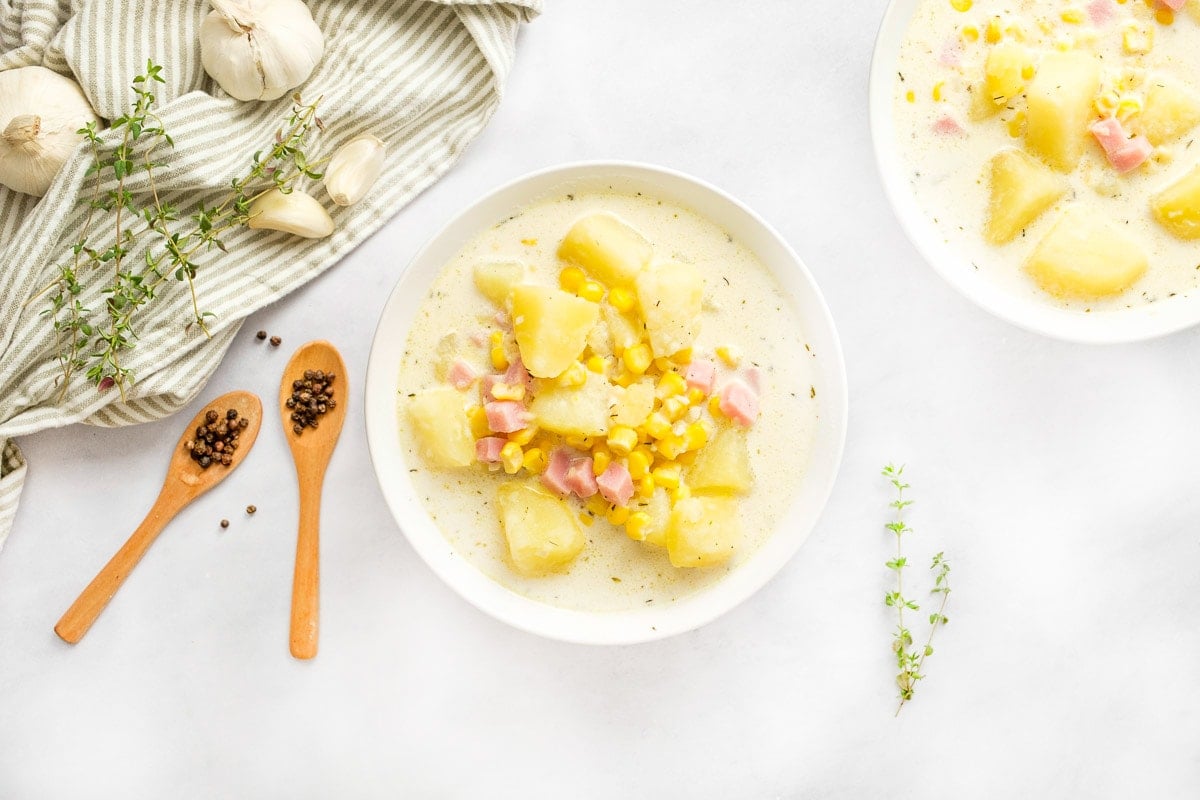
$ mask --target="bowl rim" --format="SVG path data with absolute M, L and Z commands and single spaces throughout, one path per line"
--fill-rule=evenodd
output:
M 889 0 L 880 22 L 872 54 L 868 84 L 869 124 L 877 172 L 890 206 L 905 235 L 928 265 L 961 295 L 993 315 L 1024 330 L 1064 341 L 1087 344 L 1131 343 L 1162 337 L 1200 324 L 1200 292 L 1180 295 L 1134 308 L 1090 313 L 1057 308 L 1034 297 L 1024 298 L 1002 288 L 998 283 L 961 266 L 964 257 L 944 241 L 917 201 L 904 176 L 896 146 L 893 110 L 893 78 L 896 60 L 913 14 L 924 0 Z
M 579 644 L 624 645 L 658 640 L 699 628 L 741 604 L 773 578 L 791 560 L 820 521 L 837 480 L 844 454 L 849 416 L 848 385 L 842 346 L 834 320 L 817 282 L 799 255 L 776 229 L 741 201 L 703 179 L 666 167 L 629 160 L 583 160 L 548 166 L 511 178 L 454 213 L 419 248 L 400 273 L 379 315 L 368 359 L 363 402 L 368 447 L 375 476 L 396 524 L 422 560 L 451 590 L 484 613 L 515 628 L 547 638 Z M 383 359 L 385 327 L 409 282 L 411 274 L 452 231 L 499 197 L 550 178 L 581 181 L 602 176 L 649 181 L 656 177 L 691 185 L 741 213 L 787 256 L 787 269 L 796 268 L 798 280 L 807 287 L 809 311 L 818 315 L 804 317 L 804 333 L 811 341 L 823 337 L 820 374 L 826 403 L 819 408 L 834 433 L 826 451 L 828 466 L 823 481 L 809 497 L 808 524 L 773 564 L 747 571 L 779 536 L 778 528 L 745 563 L 710 587 L 648 612 L 593 612 L 561 608 L 535 601 L 497 583 L 457 553 L 433 521 L 413 520 L 402 522 L 409 509 L 401 507 L 401 492 L 388 486 L 384 474 L 390 459 L 401 457 L 391 435 L 397 430 L 395 388 L 398 366 Z M 807 483 L 816 477 L 810 460 L 802 492 L 814 490 Z M 821 431 L 818 423 L 811 459 L 817 457 Z M 454 247 L 455 251 L 480 230 L 472 228 Z M 535 191 L 518 205 L 535 202 L 545 191 Z M 794 502 L 784 513 L 783 523 L 798 512 Z M 436 536 L 420 535 L 421 527 L 432 527 Z M 718 597 L 722 602 L 699 602 L 708 597 Z

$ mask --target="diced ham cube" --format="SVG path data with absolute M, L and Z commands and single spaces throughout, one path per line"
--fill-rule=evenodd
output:
M 1174 11 L 1180 10 L 1187 2 L 1187 0 L 1158 0 L 1160 4 Z
M 965 130 L 960 123 L 950 116 L 943 116 L 936 121 L 932 126 L 935 133 L 942 135 L 958 135 L 963 134 Z
M 566 482 L 567 475 L 571 462 L 571 452 L 565 448 L 558 448 L 551 454 L 547 467 L 541 476 L 541 480 L 544 485 L 556 492 L 563 495 L 567 494 L 571 491 Z
M 468 389 L 474 382 L 478 376 L 474 368 L 460 357 L 454 361 L 447 374 L 447 379 L 450 384 L 460 391 Z
M 485 437 L 476 440 L 475 444 L 477 460 L 484 463 L 499 463 L 501 450 L 506 443 L 507 440 L 501 437 Z
M 522 403 L 515 401 L 493 401 L 484 404 L 484 409 L 490 431 L 501 433 L 509 433 L 524 429 L 531 417 Z
M 504 374 L 503 378 L 504 382 L 512 386 L 519 385 L 524 385 L 527 392 L 532 391 L 532 377 L 518 356 L 509 366 Z
M 589 457 L 571 459 L 565 478 L 565 483 L 568 489 L 582 499 L 586 499 L 596 494 L 598 487 L 596 478 L 593 469 L 593 459 Z
M 1099 27 L 1104 25 L 1111 21 L 1115 14 L 1115 9 L 1112 0 L 1094 0 L 1087 6 L 1087 10 L 1091 23 L 1095 26 Z
M 748 385 L 739 379 L 734 379 L 723 387 L 719 396 L 719 408 L 723 414 L 742 426 L 750 426 L 756 421 L 759 411 L 759 404 L 758 397 Z
M 702 359 L 696 359 L 689 364 L 684 377 L 689 388 L 700 388 L 706 395 L 711 393 L 716 378 L 716 366 L 713 361 Z
M 1111 116 L 1093 124 L 1090 130 L 1104 150 L 1109 162 L 1118 173 L 1126 173 L 1140 166 L 1150 155 L 1153 148 L 1146 137 L 1139 135 L 1129 138 L 1119 120 Z
M 597 479 L 598 490 L 605 500 L 617 506 L 623 506 L 627 504 L 632 496 L 634 491 L 632 479 L 628 470 L 623 464 L 613 461 Z

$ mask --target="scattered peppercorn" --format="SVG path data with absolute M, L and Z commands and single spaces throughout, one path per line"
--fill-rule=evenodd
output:
M 217 410 L 209 409 L 204 416 L 204 423 L 196 428 L 194 437 L 185 441 L 184 446 L 190 456 L 203 470 L 215 464 L 227 467 L 231 466 L 234 451 L 238 450 L 240 433 L 249 425 L 249 419 L 240 416 L 237 410 L 231 408 L 226 411 L 223 419 Z
M 277 336 L 272 336 L 270 339 L 270 344 L 275 347 L 281 346 L 282 341 L 281 337 Z
M 256 334 L 256 338 L 261 341 L 266 339 L 268 335 L 265 330 L 259 330 Z
M 256 505 L 248 505 L 246 508 L 246 514 L 253 515 L 257 510 Z
M 223 528 L 228 528 L 230 524 L 229 520 L 227 519 L 222 519 L 220 522 L 220 527 Z
M 332 385 L 336 379 L 336 375 L 319 370 L 306 370 L 302 377 L 292 381 L 292 394 L 285 402 L 286 407 L 292 410 L 290 418 L 293 423 L 292 429 L 294 434 L 300 436 L 306 427 L 315 429 L 319 427 L 318 418 L 336 407 L 335 392 Z

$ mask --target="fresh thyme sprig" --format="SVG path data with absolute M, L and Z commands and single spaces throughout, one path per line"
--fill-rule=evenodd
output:
M 913 697 L 916 683 L 925 677 L 923 670 L 925 659 L 933 654 L 932 641 L 935 630 L 949 621 L 944 613 L 950 590 L 948 579 L 950 565 L 941 551 L 933 557 L 930 569 L 935 571 L 935 582 L 931 593 L 942 595 L 938 611 L 929 615 L 929 631 L 924 644 L 920 649 L 913 650 L 913 637 L 904 620 L 904 610 L 919 611 L 919 603 L 903 595 L 903 571 L 908 564 L 902 549 L 902 537 L 913 532 L 903 519 L 904 510 L 914 502 L 905 498 L 905 491 L 911 488 L 903 479 L 904 468 L 889 464 L 881 471 L 895 489 L 896 497 L 889 505 L 895 512 L 894 520 L 884 526 L 896 539 L 896 557 L 885 564 L 896 576 L 896 590 L 885 593 L 885 605 L 897 609 L 897 625 L 893 637 L 892 649 L 899 669 L 896 679 L 899 690 L 899 701 L 896 711 L 897 716 L 905 703 Z
M 187 283 L 192 300 L 193 324 L 208 336 L 207 320 L 214 315 L 201 309 L 194 281 L 200 265 L 197 260 L 214 248 L 227 253 L 221 234 L 247 223 L 252 202 L 272 190 L 290 192 L 298 179 L 321 179 L 317 168 L 324 160 L 310 159 L 306 151 L 313 128 L 324 129 L 316 111 L 319 100 L 305 105 L 298 93 L 284 127 L 277 131 L 271 148 L 254 153 L 248 172 L 231 180 L 229 193 L 213 207 L 202 206 L 189 216 L 190 227 L 178 231 L 179 209 L 161 199 L 155 179 L 153 153 L 159 145 L 175 145 L 154 110 L 153 84 L 164 82 L 160 66 L 148 61 L 145 74 L 133 78 L 134 101 L 128 113 L 112 121 L 111 129 L 123 129 L 121 142 L 106 154 L 99 132 L 90 124 L 79 132 L 91 146 L 94 164 L 89 168 L 94 184 L 82 233 L 48 291 L 54 292 L 46 315 L 52 318 L 58 338 L 57 357 L 61 370 L 61 391 L 64 395 L 76 370 L 86 368 L 86 377 L 103 390 L 116 386 L 123 396 L 136 377 L 122 362 L 123 354 L 136 343 L 135 318 L 169 278 Z M 98 323 L 79 298 L 86 286 L 85 277 L 100 265 L 111 265 L 113 278 L 105 289 L 104 320 Z M 89 237 L 97 212 L 112 214 L 112 234 L 106 249 L 92 247 Z M 126 180 L 139 171 L 144 171 L 151 201 L 141 208 L 126 186 Z M 151 234 L 135 263 L 133 258 L 145 234 Z M 115 182 L 115 187 L 103 192 L 104 181 Z

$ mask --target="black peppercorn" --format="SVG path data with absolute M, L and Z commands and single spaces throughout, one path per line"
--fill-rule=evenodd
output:
M 277 336 L 272 336 L 270 339 L 270 344 L 275 347 L 281 346 L 282 341 L 281 337 Z
M 246 513 L 252 515 L 257 511 L 256 505 L 248 505 L 246 508 Z
M 230 524 L 228 519 L 222 519 L 220 522 L 220 527 L 224 529 L 224 528 L 228 528 Z
M 256 334 L 256 338 L 261 341 L 267 338 L 267 332 L 264 330 L 259 330 Z

